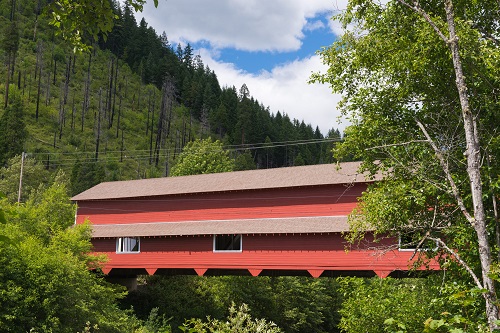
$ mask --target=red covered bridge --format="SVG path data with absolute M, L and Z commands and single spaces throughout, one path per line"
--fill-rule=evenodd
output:
M 398 239 L 387 239 L 376 245 L 370 241 L 370 236 L 359 246 L 347 244 L 342 234 L 349 231 L 347 216 L 357 204 L 358 198 L 371 181 L 358 173 L 359 162 L 351 162 L 338 165 L 331 164 L 176 177 L 102 183 L 72 198 L 78 205 L 76 223 L 82 223 L 87 219 L 91 221 L 93 230 L 92 242 L 95 252 L 106 254 L 109 258 L 102 271 L 110 276 L 132 276 L 140 274 L 187 274 L 210 275 L 238 274 L 243 275 L 310 275 L 314 277 L 347 275 L 383 277 L 404 274 L 408 271 L 412 251 L 393 250 L 383 253 L 374 249 L 375 246 L 398 244 Z M 439 269 L 437 263 L 432 263 L 431 269 Z

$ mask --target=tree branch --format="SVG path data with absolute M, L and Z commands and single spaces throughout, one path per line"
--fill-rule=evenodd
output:
M 417 119 L 415 119 L 416 123 L 422 131 L 427 140 L 433 149 L 437 158 L 438 158 L 439 162 L 452 189 L 452 193 L 456 200 L 460 209 L 469 222 L 474 228 L 475 225 L 475 221 L 474 217 L 470 214 L 466 208 L 457 186 L 452 177 L 451 173 L 445 160 L 441 152 L 437 146 L 428 133 L 424 125 Z
M 436 32 L 441 39 L 446 43 L 448 44 L 449 43 L 449 39 L 443 34 L 439 28 L 426 12 L 421 8 L 418 2 L 419 1 L 413 1 L 413 5 L 411 5 L 405 1 L 403 0 L 398 0 L 398 2 L 411 9 L 422 16 L 431 26 Z
M 370 147 L 365 149 L 366 150 L 372 150 L 384 148 L 391 147 L 399 146 L 403 146 L 408 145 L 414 143 L 419 143 L 423 142 L 425 143 L 429 141 L 427 140 L 411 140 L 413 141 L 404 142 L 400 143 L 383 145 L 379 146 Z
M 485 289 L 477 276 L 474 272 L 465 262 L 460 256 L 459 254 L 448 247 L 445 242 L 440 239 L 442 238 L 435 238 L 429 237 L 428 239 L 435 241 L 436 243 L 444 249 L 456 259 L 464 268 L 471 276 L 479 289 Z

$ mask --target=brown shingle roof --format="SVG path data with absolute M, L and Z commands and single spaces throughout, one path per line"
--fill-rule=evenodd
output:
M 349 226 L 347 220 L 347 216 L 322 216 L 318 217 L 305 217 L 283 218 L 221 220 L 199 221 L 169 222 L 144 223 L 111 225 L 92 225 L 93 238 L 106 237 L 118 237 L 137 236 L 141 237 L 152 236 L 180 236 L 203 235 L 226 234 L 278 234 L 344 232 L 349 230 Z
M 73 197 L 73 201 L 112 199 L 167 195 L 201 193 L 240 190 L 267 189 L 289 187 L 335 184 L 356 183 L 370 181 L 365 177 L 357 172 L 361 162 L 347 162 L 339 165 L 333 164 L 327 164 L 269 169 L 265 169 L 189 176 L 157 178 L 137 180 L 108 182 L 101 183 Z

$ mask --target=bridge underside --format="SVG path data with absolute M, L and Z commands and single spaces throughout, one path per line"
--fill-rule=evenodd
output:
M 171 276 L 177 276 L 181 275 L 188 276 L 255 276 L 269 276 L 273 277 L 278 276 L 298 276 L 318 278 L 321 277 L 327 277 L 331 278 L 338 277 L 372 277 L 379 276 L 380 278 L 391 277 L 396 278 L 419 277 L 428 275 L 436 271 L 414 271 L 402 270 L 384 271 L 362 270 L 320 270 L 322 269 L 298 270 L 264 269 L 212 269 L 162 268 L 154 270 L 142 268 L 136 268 L 132 269 L 126 268 L 114 268 L 109 271 L 104 272 L 110 279 L 133 278 L 142 275 Z

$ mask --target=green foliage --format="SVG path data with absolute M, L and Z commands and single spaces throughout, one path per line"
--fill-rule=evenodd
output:
M 32 192 L 25 204 L 17 206 L 15 210 L 11 210 L 10 221 L 18 227 L 18 231 L 22 231 L 29 235 L 36 236 L 38 240 L 47 244 L 49 243 L 53 236 L 58 234 L 65 230 L 74 223 L 74 219 L 76 206 L 69 201 L 67 186 L 64 180 L 64 173 L 59 173 L 54 182 L 47 189 L 41 184 L 37 190 Z
M 219 318 L 224 314 L 225 304 L 223 306 L 219 303 L 212 303 L 213 295 L 209 287 L 211 282 L 205 278 L 186 276 L 165 277 L 159 276 L 151 276 L 147 278 L 147 284 L 135 291 L 131 291 L 125 300 L 122 302 L 124 307 L 133 307 L 138 317 L 144 320 L 148 320 L 152 310 L 158 307 L 158 316 L 165 316 L 172 317 L 169 321 L 170 325 L 175 328 L 182 324 L 185 318 L 203 318 L 208 315 Z
M 279 325 L 288 332 L 337 332 L 337 327 L 338 319 L 335 314 L 339 299 L 336 282 L 322 279 L 315 279 L 299 277 L 282 277 L 276 281 L 272 287 L 275 288 L 275 303 L 278 309 L 279 313 L 275 320 Z
M 497 46 L 498 26 L 499 14 L 489 15 L 498 10 L 498 3 L 491 1 L 452 1 L 414 2 L 409 6 L 400 1 L 390 1 L 384 4 L 369 0 L 350 0 L 347 9 L 336 17 L 342 24 L 345 31 L 333 45 L 319 52 L 328 68 L 326 73 L 313 75 L 312 80 L 329 84 L 335 93 L 342 93 L 341 111 L 353 123 L 346 131 L 343 142 L 335 147 L 336 158 L 363 159 L 363 170 L 373 175 L 377 172 L 385 176 L 385 180 L 376 184 L 364 193 L 359 206 L 350 218 L 353 231 L 351 240 L 359 239 L 365 231 L 375 229 L 378 234 L 429 237 L 445 241 L 450 251 L 441 246 L 442 261 L 455 283 L 467 289 L 473 275 L 479 277 L 479 285 L 491 286 L 487 271 L 480 270 L 497 261 L 498 244 L 493 241 L 495 230 L 495 180 L 499 178 L 498 157 L 498 101 L 489 98 L 498 88 L 498 70 L 500 62 L 500 52 Z M 450 45 L 436 31 L 449 38 L 449 22 L 453 22 L 457 34 L 466 87 L 457 87 L 457 64 L 453 62 Z M 472 167 L 471 153 L 463 153 L 473 142 L 480 146 L 475 154 L 483 154 L 486 166 Z M 454 315 L 438 317 L 432 329 L 443 330 L 454 328 L 467 330 L 452 323 Z M 485 318 L 474 311 L 476 318 L 468 320 L 467 329 L 483 327 Z M 474 185 L 471 173 L 474 169 L 479 171 L 483 188 Z M 458 91 L 466 91 L 471 110 L 465 110 Z M 464 127 L 466 116 L 471 114 L 474 119 L 474 131 Z M 454 7 L 454 20 L 448 20 L 444 5 Z M 473 192 L 481 196 L 484 212 L 472 199 Z M 488 305 L 481 293 L 476 293 L 478 307 Z M 448 256 L 457 253 L 462 259 L 462 267 Z M 493 308 L 488 319 L 491 326 L 498 311 Z M 466 219 L 467 213 L 478 219 L 473 224 Z M 403 321 L 394 317 L 394 330 Z M 492 299 L 496 299 L 493 289 L 489 289 Z M 490 258 L 488 248 L 495 249 Z M 419 10 L 414 10 L 411 6 L 419 6 Z M 407 331 L 413 331 L 405 324 Z
M 83 161 L 77 160 L 73 166 L 71 174 L 71 193 L 75 195 L 84 191 L 96 185 L 105 180 L 105 169 L 102 162 L 92 159 L 88 159 Z
M 4 166 L 8 159 L 22 153 L 27 134 L 23 112 L 24 106 L 23 108 L 21 97 L 18 93 L 13 93 L 10 98 L 10 103 L 4 111 L 0 119 L 0 166 Z
M 6 224 L 7 222 L 5 215 L 5 213 L 1 204 L 0 207 L 0 226 Z M 11 244 L 12 244 L 12 240 L 7 236 L 1 233 L 0 234 L 0 243 Z M 0 194 L 0 203 L 5 197 L 5 196 L 1 191 Z
M 168 320 L 163 316 L 158 315 L 158 308 L 153 308 L 150 313 L 148 319 L 144 323 L 141 328 L 134 333 L 170 333 L 171 331 L 170 325 L 168 324 Z
M 281 142 L 289 140 L 310 140 L 322 138 L 321 133 L 313 131 L 312 127 L 280 113 L 274 114 L 266 107 L 247 93 L 241 101 L 235 87 L 220 87 L 216 74 L 205 65 L 200 57 L 193 56 L 191 45 L 180 45 L 177 52 L 165 33 L 160 36 L 143 20 L 136 22 L 134 15 L 136 1 L 128 4 L 105 0 L 90 12 L 94 19 L 106 21 L 107 15 L 101 16 L 94 14 L 109 7 L 115 24 L 107 36 L 99 34 L 97 43 L 92 42 L 93 38 L 85 29 L 86 9 L 94 0 L 80 2 L 62 1 L 51 2 L 18 0 L 13 8 L 19 39 L 12 63 L 10 91 L 16 90 L 21 100 L 26 139 L 17 152 L 9 150 L 10 157 L 25 151 L 52 172 L 61 167 L 70 176 L 74 165 L 87 163 L 98 154 L 99 167 L 98 178 L 91 169 L 88 182 L 83 171 L 80 177 L 73 177 L 72 193 L 78 193 L 100 181 L 164 176 L 180 150 L 189 142 L 197 138 L 210 136 L 223 140 L 225 145 L 241 144 L 243 136 L 246 144 L 263 143 L 267 136 L 278 146 L 269 148 L 270 154 L 263 149 L 252 150 L 251 156 L 239 153 L 238 169 L 290 166 L 299 152 L 307 165 L 326 161 L 324 154 L 330 154 L 324 143 L 289 147 L 283 146 Z M 176 95 L 172 105 L 172 112 L 162 119 L 163 133 L 157 144 L 162 96 L 161 89 L 166 76 L 174 84 Z M 69 42 L 71 26 L 64 23 L 65 18 L 79 26 L 82 43 L 93 43 L 92 53 L 71 53 L 73 46 Z M 0 28 L 4 31 L 8 28 L 12 3 L 4 2 L 0 7 L 0 14 L 5 15 Z M 61 13 L 60 27 L 56 29 L 47 23 Z M 158 164 L 152 151 L 159 150 Z M 21 135 L 22 131 L 1 132 Z M 97 127 L 100 112 L 101 121 L 100 132 Z M 5 42 L 15 42 L 12 38 L 5 38 Z M 99 137 L 99 152 L 95 151 Z M 63 39 L 58 33 L 66 34 Z M 98 23 L 93 28 L 99 30 Z M 22 128 L 17 125 L 10 128 Z
M 114 24 L 115 15 L 114 15 L 111 1 L 89 0 L 80 1 L 76 2 L 68 0 L 60 0 L 50 5 L 51 17 L 50 24 L 57 28 L 57 32 L 74 47 L 74 51 L 89 51 L 90 47 L 84 43 L 84 36 L 88 34 L 97 42 L 99 32 L 105 35 L 111 31 Z M 136 11 L 141 11 L 146 0 L 128 0 L 127 3 L 133 6 Z M 155 6 L 158 6 L 158 0 L 154 0 Z
M 73 222 L 74 207 L 70 202 L 60 176 L 55 183 L 46 190 L 41 189 L 33 194 L 25 205 L 4 205 L 9 223 L 0 225 L 0 233 L 15 241 L 13 244 L 4 242 L 0 243 L 0 321 L 0 330 L 4 332 L 67 332 L 88 331 L 89 327 L 98 326 L 100 332 L 121 332 L 125 330 L 131 330 L 136 323 L 128 314 L 117 307 L 117 300 L 125 295 L 123 290 L 109 284 L 88 268 L 97 267 L 100 259 L 86 254 L 90 249 L 90 226 L 80 225 L 67 229 Z
M 33 190 L 37 189 L 42 184 L 47 184 L 49 181 L 49 171 L 44 168 L 44 166 L 37 162 L 37 160 L 33 158 L 25 158 L 23 165 L 23 176 L 21 196 L 21 201 L 25 201 L 25 200 Z M 21 156 L 18 155 L 9 159 L 4 167 L 0 168 L 0 191 L 6 195 L 10 202 L 14 202 L 17 201 L 19 188 L 19 180 L 21 169 Z
M 344 294 L 344 301 L 340 310 L 342 316 L 339 325 L 343 331 L 351 333 L 407 332 L 421 332 L 427 319 L 434 315 L 439 315 L 439 307 L 433 301 L 437 288 L 433 279 L 413 279 L 395 280 L 390 278 L 382 279 L 376 278 L 370 279 L 346 278 L 339 280 L 341 287 L 340 291 Z
M 210 138 L 202 140 L 198 139 L 187 144 L 177 159 L 176 164 L 172 167 L 171 176 L 178 176 L 202 174 L 216 173 L 234 171 L 234 160 L 229 156 L 229 152 L 224 149 L 222 144 L 219 140 L 214 141 Z
M 183 323 L 185 318 L 204 318 L 209 315 L 212 319 L 223 320 L 227 314 L 227 309 L 234 303 L 238 307 L 245 303 L 251 311 L 253 316 L 274 322 L 285 332 L 339 332 L 337 326 L 340 319 L 338 311 L 341 301 L 338 291 L 338 284 L 335 279 L 316 279 L 300 277 L 264 277 L 230 276 L 214 277 L 180 276 L 169 277 L 159 276 L 151 276 L 146 278 L 146 284 L 142 286 L 136 291 L 132 291 L 123 302 L 123 307 L 133 306 L 138 317 L 146 321 L 154 308 L 158 308 L 158 316 L 168 316 L 170 324 L 174 330 Z
M 6 53 L 10 55 L 15 54 L 19 47 L 19 39 L 20 39 L 18 26 L 17 21 L 13 20 L 6 26 L 0 46 Z
M 267 333 L 282 332 L 273 322 L 268 322 L 264 319 L 253 319 L 250 314 L 248 306 L 246 304 L 242 304 L 238 309 L 233 302 L 229 310 L 229 315 L 226 321 L 215 319 L 208 317 L 206 322 L 204 322 L 200 319 L 191 319 L 186 321 L 180 328 L 182 332 L 195 333 L 209 332 L 218 333 L 232 333 L 236 332 L 241 333 Z
M 484 312 L 484 302 L 480 296 L 485 292 L 469 284 L 454 282 L 442 286 L 440 297 L 433 300 L 439 308 L 444 310 L 440 314 L 426 320 L 424 332 L 488 332 L 489 328 L 486 324 L 486 320 Z
M 246 151 L 238 155 L 237 153 L 237 155 L 235 159 L 235 164 L 234 171 L 251 170 L 256 169 L 256 165 L 253 159 L 253 157 L 250 151 Z

